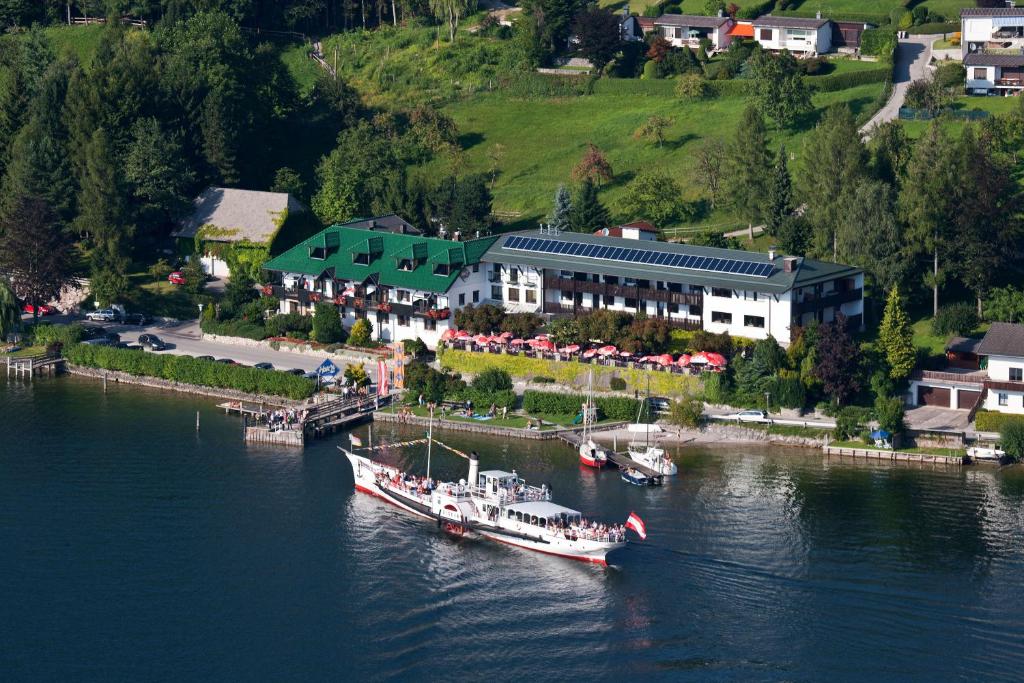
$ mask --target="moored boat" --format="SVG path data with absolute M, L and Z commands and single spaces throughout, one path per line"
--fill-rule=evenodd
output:
M 678 474 L 678 467 L 667 454 L 664 449 L 653 445 L 637 444 L 630 444 L 628 448 L 629 457 L 638 463 L 648 468 L 661 475 L 671 476 Z
M 606 565 L 608 554 L 627 545 L 625 524 L 602 524 L 585 519 L 579 511 L 553 503 L 551 488 L 530 486 L 513 471 L 492 470 L 480 472 L 478 457 L 471 453 L 468 479 L 455 482 L 435 482 L 427 477 L 413 477 L 393 467 L 339 447 L 350 461 L 357 490 L 380 498 L 416 516 L 434 521 L 448 532 L 459 535 L 476 536 L 543 553 Z
M 656 477 L 649 476 L 632 467 L 628 467 L 620 471 L 622 480 L 630 484 L 637 486 L 656 486 L 659 482 Z
M 600 469 L 609 463 L 607 451 L 599 446 L 589 435 L 591 425 L 597 420 L 597 410 L 593 398 L 593 371 L 591 370 L 589 377 L 589 386 L 587 400 L 581 412 L 583 425 L 579 454 L 580 463 L 585 466 Z

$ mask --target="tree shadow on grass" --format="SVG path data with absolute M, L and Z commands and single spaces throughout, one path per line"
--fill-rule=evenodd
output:
M 463 150 L 467 150 L 484 142 L 485 138 L 482 134 L 475 132 L 471 132 L 458 135 L 458 142 Z
M 673 151 L 677 151 L 688 143 L 699 139 L 698 135 L 691 133 L 687 133 L 674 139 L 666 139 L 662 146 L 663 149 L 667 149 Z

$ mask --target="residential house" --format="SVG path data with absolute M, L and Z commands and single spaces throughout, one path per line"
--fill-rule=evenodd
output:
M 946 347 L 948 366 L 940 370 L 925 370 L 914 374 L 910 387 L 909 403 L 913 405 L 926 405 L 971 411 L 981 408 L 1005 413 L 1024 414 L 1024 325 L 994 322 L 982 340 L 955 338 Z
M 229 251 L 235 250 L 236 257 L 240 250 L 251 249 L 263 260 L 288 220 L 294 223 L 300 214 L 308 214 L 306 207 L 289 194 L 216 187 L 209 187 L 194 200 L 192 211 L 171 235 L 179 240 L 180 249 L 187 258 L 199 252 L 204 272 L 215 277 L 230 277 Z
M 620 39 L 624 42 L 638 42 L 644 40 L 644 30 L 638 18 L 630 14 L 628 5 L 623 8 L 619 24 Z
M 820 17 L 820 11 L 817 18 L 807 18 L 766 15 L 755 19 L 752 23 L 754 30 L 754 38 L 764 49 L 777 51 L 787 50 L 798 55 L 811 56 L 830 52 L 832 48 L 832 21 Z
M 280 312 L 311 314 L 318 302 L 330 302 L 338 308 L 344 326 L 349 329 L 357 319 L 366 318 L 372 324 L 375 338 L 388 342 L 420 338 L 433 349 L 446 329 L 454 326 L 452 310 L 469 304 L 483 302 L 487 297 L 486 271 L 481 265 L 481 257 L 496 238 L 490 237 L 461 242 L 349 225 L 332 225 L 264 264 L 264 269 L 273 273 L 276 284 L 271 286 L 272 294 L 281 299 Z
M 832 28 L 831 39 L 831 48 L 838 51 L 852 51 L 859 50 L 863 32 L 868 29 L 873 28 L 872 24 L 862 22 L 844 21 L 837 21 L 833 20 L 831 23 Z
M 1002 7 L 998 8 L 966 8 L 961 10 L 961 51 L 966 72 L 966 87 L 968 92 L 974 94 L 1013 94 L 1024 90 L 1024 8 Z
M 718 16 L 708 16 L 665 14 L 655 19 L 654 26 L 658 33 L 674 46 L 679 47 L 687 46 L 693 49 L 698 48 L 703 39 L 709 40 L 711 44 L 710 52 L 716 52 L 727 49 L 731 40 L 729 30 L 734 22 L 729 16 L 725 16 L 720 12 Z
M 793 327 L 805 325 L 814 320 L 831 323 L 841 312 L 856 330 L 863 325 L 863 272 L 854 267 L 777 254 L 721 249 L 652 241 L 641 244 L 635 239 L 588 234 L 527 231 L 497 237 L 482 258 L 495 303 L 514 304 L 516 309 L 558 316 L 573 316 L 600 308 L 658 317 L 679 328 L 705 330 L 756 339 L 773 335 L 781 344 L 789 344 Z

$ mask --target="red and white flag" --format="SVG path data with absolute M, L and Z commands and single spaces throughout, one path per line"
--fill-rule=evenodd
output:
M 388 369 L 384 360 L 378 360 L 378 396 L 388 396 L 390 389 L 389 384 Z
M 647 536 L 645 523 L 643 521 L 635 512 L 631 512 L 625 524 L 626 527 L 635 531 L 642 540 L 645 540 Z

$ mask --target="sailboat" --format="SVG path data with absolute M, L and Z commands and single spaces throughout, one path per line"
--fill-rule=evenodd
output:
M 596 419 L 596 406 L 593 399 L 593 371 L 591 370 L 589 377 L 589 383 L 587 400 L 583 407 L 583 431 L 579 449 L 579 458 L 582 465 L 599 469 L 608 464 L 608 456 L 606 451 L 593 441 L 590 435 L 592 431 L 591 425 Z
M 650 443 L 650 430 L 645 428 L 645 439 L 643 443 L 631 442 L 628 446 L 628 454 L 630 458 L 659 474 L 671 476 L 679 473 L 676 465 L 666 453 L 664 449 Z M 637 424 L 639 425 L 645 407 L 649 408 L 650 398 L 649 383 L 648 379 L 648 387 L 647 396 L 638 409 Z

